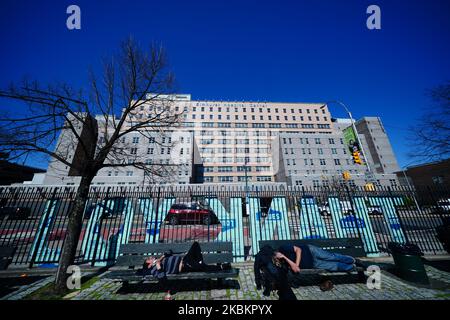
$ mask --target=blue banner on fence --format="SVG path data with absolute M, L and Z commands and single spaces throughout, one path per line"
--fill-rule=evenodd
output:
M 328 238 L 328 233 L 324 222 L 321 216 L 316 202 L 314 197 L 308 197 L 301 197 L 298 203 L 298 209 L 300 217 L 300 224 L 299 233 L 300 239 L 309 239 Z
M 261 209 L 260 202 L 260 198 L 250 197 L 247 204 L 247 211 L 249 215 L 250 221 L 252 245 L 252 251 L 255 255 L 259 250 L 259 240 L 269 240 L 273 239 L 276 231 L 279 240 L 290 239 L 290 234 L 287 217 L 288 214 L 286 201 L 286 197 L 273 197 L 270 207 L 265 215 Z
M 221 232 L 219 233 L 214 241 L 233 241 L 233 251 L 234 261 L 244 261 L 244 237 L 242 213 L 242 198 L 229 198 L 230 204 L 230 212 L 227 212 L 220 200 L 216 198 L 205 198 L 206 202 L 215 213 L 221 224 Z
M 403 199 L 399 197 L 369 197 L 369 201 L 370 205 L 375 206 L 379 208 L 383 214 L 384 219 L 388 228 L 389 233 L 391 237 L 392 241 L 400 243 L 405 243 L 406 239 L 399 220 L 396 210 L 396 206 L 404 204 Z
M 369 218 L 368 211 L 364 197 L 353 197 L 353 202 L 355 211 L 354 215 L 356 219 L 360 219 L 361 223 L 355 224 L 354 232 L 359 233 L 363 242 L 365 250 L 370 256 L 379 256 L 379 251 L 375 235 Z
M 95 266 L 103 266 L 107 264 L 107 261 L 111 262 L 115 260 L 119 253 L 120 245 L 127 243 L 130 235 L 134 212 L 131 199 L 122 198 L 113 198 L 104 200 L 89 208 L 90 213 L 82 243 L 81 249 L 84 256 L 84 261 L 95 261 Z M 119 219 L 119 223 L 117 228 L 108 230 L 108 232 L 102 233 L 102 225 L 108 218 L 113 219 Z
M 60 249 L 58 248 L 49 248 L 50 234 L 54 221 L 56 217 L 57 207 L 59 203 L 59 200 L 47 200 L 44 207 L 44 210 L 41 216 L 38 227 L 36 231 L 35 236 L 30 253 L 31 258 L 35 253 L 35 258 L 33 262 L 40 263 L 44 263 L 48 261 L 56 261 L 59 259 Z
M 161 226 L 171 207 L 175 202 L 175 198 L 172 197 L 168 198 L 163 198 L 159 201 L 158 210 L 155 210 L 154 202 L 156 200 L 148 198 L 144 198 L 138 199 L 139 205 L 143 214 L 144 223 L 146 228 L 145 237 L 145 243 L 157 243 L 159 242 Z

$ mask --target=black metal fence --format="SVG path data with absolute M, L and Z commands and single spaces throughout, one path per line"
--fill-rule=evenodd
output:
M 259 240 L 282 239 L 361 237 L 368 255 L 385 255 L 384 249 L 390 241 L 416 243 L 426 255 L 446 253 L 436 237 L 436 228 L 450 217 L 450 188 L 436 188 L 410 189 L 401 187 L 393 188 L 377 188 L 371 191 L 348 187 L 339 189 L 272 186 L 263 187 L 213 186 L 194 186 L 160 187 L 156 186 L 136 187 L 112 186 L 92 187 L 85 210 L 82 230 L 77 250 L 76 263 L 89 263 L 99 265 L 113 263 L 117 256 L 120 245 L 124 243 L 141 243 L 197 241 L 233 241 L 235 260 L 244 260 L 257 253 Z M 68 220 L 76 190 L 73 186 L 51 187 L 0 187 L 0 204 L 2 214 L 0 222 L 0 246 L 13 246 L 17 248 L 12 263 L 32 266 L 57 263 L 63 244 Z

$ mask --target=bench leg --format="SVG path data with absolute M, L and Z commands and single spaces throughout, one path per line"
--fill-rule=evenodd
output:
M 122 281 L 122 288 L 125 289 L 129 287 L 129 281 Z
M 222 278 L 218 278 L 216 282 L 218 287 L 223 287 L 224 283 L 224 279 Z
M 358 273 L 358 281 L 362 283 L 364 283 L 368 280 L 367 279 L 366 275 L 365 275 L 363 270 L 358 270 L 357 275 Z

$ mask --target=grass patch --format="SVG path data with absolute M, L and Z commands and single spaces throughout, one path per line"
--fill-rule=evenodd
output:
M 61 300 L 65 296 L 76 291 L 81 291 L 86 289 L 93 285 L 100 278 L 97 276 L 86 276 L 81 278 L 81 289 L 77 289 L 69 290 L 61 294 L 54 292 L 54 283 L 52 282 L 36 290 L 23 298 L 23 300 Z

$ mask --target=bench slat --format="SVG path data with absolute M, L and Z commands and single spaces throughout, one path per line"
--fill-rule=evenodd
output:
M 125 244 L 121 245 L 119 252 L 121 254 L 162 254 L 170 249 L 175 253 L 179 253 L 186 252 L 191 247 L 192 243 L 156 243 L 155 244 L 137 243 Z M 232 252 L 232 242 L 205 242 L 200 244 L 201 252 L 215 252 L 219 251 L 224 252 Z
M 141 267 L 143 264 L 146 256 L 142 255 L 127 255 L 123 256 L 118 256 L 115 266 L 126 266 Z M 210 254 L 203 254 L 204 262 L 208 264 L 221 263 L 229 262 L 230 264 L 233 260 L 233 256 L 232 253 L 214 253 Z
M 321 248 L 327 250 L 337 253 L 348 255 L 355 257 L 362 257 L 366 255 L 364 248 L 363 242 L 358 238 L 338 238 L 336 239 L 309 239 L 287 240 L 263 240 L 259 242 L 260 249 L 261 248 L 266 245 L 268 245 L 275 249 L 279 248 L 281 246 L 286 244 L 299 245 L 313 245 Z
M 239 274 L 239 269 L 233 269 L 224 271 L 216 272 L 194 272 L 175 274 L 171 274 L 167 275 L 167 280 L 186 279 L 209 279 L 220 278 L 237 277 Z M 104 277 L 109 279 L 113 279 L 129 281 L 158 281 L 153 276 L 149 275 L 145 276 L 137 275 L 133 269 L 129 271 L 113 271 L 105 275 Z

